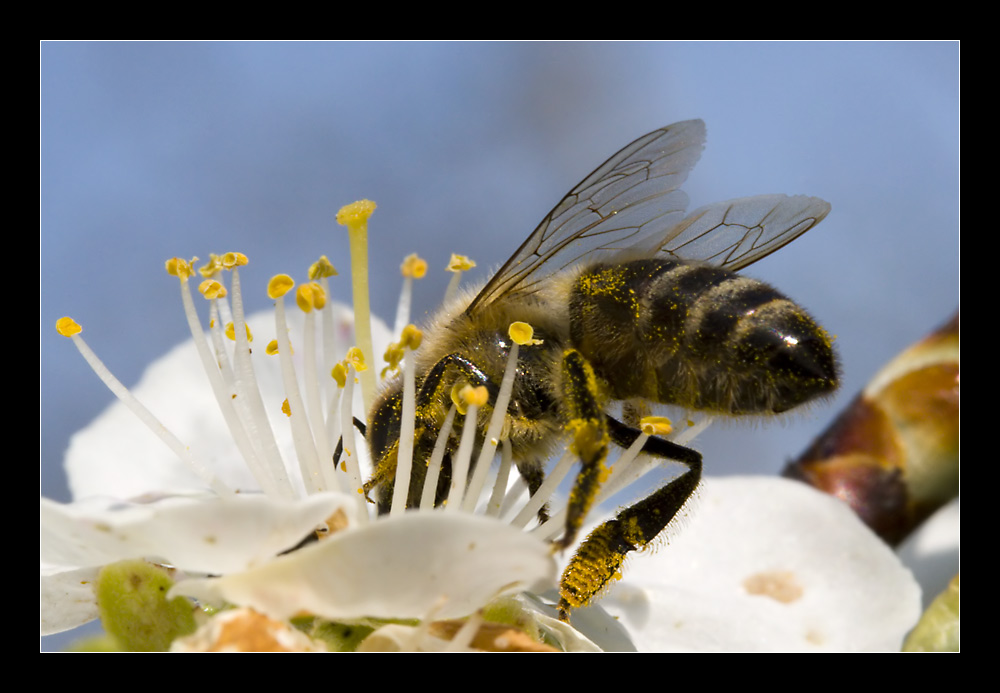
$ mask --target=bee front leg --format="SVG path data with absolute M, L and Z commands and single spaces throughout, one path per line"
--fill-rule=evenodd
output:
M 587 605 L 591 599 L 620 577 L 623 562 L 628 553 L 646 546 L 670 524 L 695 492 L 702 475 L 702 459 L 700 453 L 661 438 L 652 437 L 643 446 L 642 453 L 680 462 L 688 467 L 687 472 L 669 482 L 646 498 L 620 511 L 615 518 L 606 522 L 594 530 L 581 545 L 565 570 L 560 581 L 559 619 L 568 622 L 570 610 Z M 626 449 L 641 433 L 607 416 L 608 429 L 614 442 Z
M 449 388 L 456 376 L 472 384 L 486 387 L 492 399 L 496 399 L 497 387 L 473 362 L 459 354 L 453 353 L 445 356 L 434 365 L 423 379 L 415 397 L 414 444 L 406 507 L 415 507 L 419 504 L 427 473 L 427 465 L 439 436 L 442 422 L 451 403 Z M 364 487 L 366 496 L 374 489 L 379 513 L 384 515 L 391 509 L 398 463 L 399 438 L 402 427 L 402 384 L 397 381 L 395 387 L 383 393 L 370 415 L 371 420 L 369 442 L 375 471 Z M 450 470 L 447 464 L 449 457 L 446 453 L 435 492 L 435 505 L 442 504 L 450 484 Z
M 486 387 L 491 404 L 496 402 L 499 392 L 499 385 L 488 377 L 473 361 L 458 353 L 452 353 L 445 356 L 436 363 L 425 378 L 417 397 L 417 408 L 418 430 L 433 431 L 444 412 L 439 403 L 450 400 L 450 394 L 446 392 L 445 383 L 452 382 L 444 377 L 448 369 L 458 373 L 460 378 L 472 385 Z M 517 472 L 524 478 L 528 488 L 529 496 L 534 496 L 544 481 L 544 471 L 541 463 L 534 459 L 516 459 Z M 444 464 L 439 479 L 436 505 L 444 501 L 450 485 L 450 478 Z M 539 523 L 543 523 L 549 518 L 544 505 L 538 512 Z M 421 480 L 427 469 L 414 470 L 414 479 L 419 472 Z M 421 420 L 425 421 L 423 428 L 419 428 Z M 430 457 L 430 448 L 426 456 Z M 431 449 L 434 441 L 430 440 Z M 450 458 L 446 454 L 445 461 Z M 395 469 L 393 462 L 393 474 Z

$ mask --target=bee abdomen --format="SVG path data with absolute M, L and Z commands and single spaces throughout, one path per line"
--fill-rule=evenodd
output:
M 733 415 L 780 412 L 836 389 L 837 367 L 829 337 L 803 309 L 767 284 L 719 268 L 701 264 L 649 259 L 616 264 L 597 264 L 586 269 L 575 280 L 570 301 L 571 334 L 574 344 L 608 383 L 612 396 L 619 399 L 640 398 Z

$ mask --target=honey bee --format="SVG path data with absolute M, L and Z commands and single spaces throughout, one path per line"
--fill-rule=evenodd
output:
M 705 123 L 693 119 L 653 131 L 620 150 L 570 191 L 480 290 L 441 309 L 416 355 L 416 419 L 408 506 L 418 505 L 430 456 L 443 426 L 456 382 L 486 387 L 490 403 L 495 402 L 511 348 L 508 327 L 514 320 L 530 323 L 541 343 L 519 350 L 516 375 L 500 438 L 509 445 L 518 471 L 533 495 L 545 480 L 545 461 L 568 444 L 580 462 L 559 547 L 571 545 L 599 489 L 610 443 L 626 448 L 641 435 L 634 422 L 621 421 L 607 412 L 611 402 L 653 402 L 730 416 L 776 414 L 833 392 L 838 384 L 838 363 L 828 334 L 801 307 L 765 283 L 735 273 L 780 248 L 822 221 L 831 206 L 815 197 L 770 195 L 719 202 L 686 215 L 687 197 L 679 188 L 700 156 L 705 140 Z M 643 453 L 682 463 L 688 470 L 594 530 L 582 544 L 561 578 L 559 613 L 566 621 L 572 609 L 585 605 L 617 575 L 625 555 L 650 543 L 674 518 L 697 487 L 703 467 L 700 453 L 654 435 L 644 443 Z M 400 435 L 402 379 L 389 380 L 371 411 L 366 435 L 375 467 L 366 487 L 383 513 L 391 506 Z M 451 458 L 457 451 L 465 418 L 459 414 L 454 421 L 436 490 L 436 504 L 447 502 Z M 476 448 L 481 447 L 492 411 L 489 403 L 477 411 Z

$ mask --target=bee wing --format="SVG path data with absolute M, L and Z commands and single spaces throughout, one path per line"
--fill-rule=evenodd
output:
M 544 219 L 516 252 L 491 279 L 466 309 L 469 314 L 511 292 L 531 292 L 542 279 L 588 258 L 618 252 L 640 244 L 662 247 L 663 229 L 675 229 L 684 222 L 687 196 L 678 189 L 700 157 L 705 141 L 705 125 L 700 119 L 677 123 L 644 135 L 611 157 L 568 193 Z
M 667 232 L 655 250 L 674 259 L 699 260 L 735 271 L 747 266 L 784 246 L 820 222 L 831 210 L 830 204 L 821 199 L 807 196 L 765 195 L 716 203 L 696 210 Z

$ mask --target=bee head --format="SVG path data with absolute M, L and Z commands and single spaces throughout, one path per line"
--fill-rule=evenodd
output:
M 387 381 L 373 405 L 368 417 L 368 427 L 366 436 L 373 462 L 382 459 L 388 450 L 398 443 L 402 410 L 402 381 L 399 377 Z

